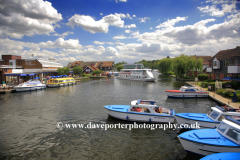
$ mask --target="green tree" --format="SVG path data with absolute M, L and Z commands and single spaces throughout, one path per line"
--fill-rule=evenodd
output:
M 158 63 L 157 67 L 160 73 L 163 74 L 167 74 L 168 72 L 172 70 L 172 59 L 166 58 L 163 59 L 158 62 Z
M 62 68 L 59 68 L 57 69 L 58 75 L 64 75 L 64 73 Z
M 78 66 L 77 66 L 73 68 L 73 74 L 77 75 L 82 73 L 83 70 L 84 69 Z
M 119 62 L 113 65 L 115 66 L 113 67 L 118 68 L 116 67 L 123 64 L 127 64 L 127 62 L 123 61 L 121 62 Z
M 70 70 L 69 68 L 65 67 L 61 68 L 59 68 L 57 69 L 58 75 L 68 75 Z
M 201 73 L 203 69 L 203 60 L 204 59 L 201 58 L 197 59 L 197 60 L 195 68 L 200 71 L 198 72 Z
M 93 71 L 93 74 L 100 75 L 98 74 L 102 73 L 104 72 L 102 70 L 97 70 Z
M 124 68 L 123 65 L 119 65 L 116 67 L 117 71 L 119 71 Z

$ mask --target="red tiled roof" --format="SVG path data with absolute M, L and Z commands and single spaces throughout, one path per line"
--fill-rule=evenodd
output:
M 208 65 L 210 59 L 211 61 L 212 57 L 210 56 L 198 56 L 194 55 L 196 56 L 192 56 L 190 57 L 195 57 L 197 59 L 202 58 L 203 60 L 203 64 L 207 64 Z
M 213 56 L 211 60 L 213 60 L 215 57 L 220 60 L 227 60 L 232 58 L 233 57 L 240 57 L 240 46 L 235 47 L 237 48 L 225 50 L 220 51 L 215 55 Z
M 77 65 L 76 64 L 77 62 L 78 65 L 77 66 L 81 66 L 79 65 L 84 61 L 74 61 L 72 65 L 73 67 Z

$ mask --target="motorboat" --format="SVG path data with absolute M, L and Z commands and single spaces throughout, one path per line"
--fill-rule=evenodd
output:
M 224 152 L 222 153 L 218 153 L 209 155 L 202 158 L 199 160 L 239 160 L 240 158 L 240 153 L 236 152 Z
M 56 87 L 62 87 L 64 86 L 76 84 L 76 83 L 75 79 L 70 77 L 64 78 L 60 78 L 56 77 L 58 78 L 51 77 L 53 78 L 49 80 L 47 84 L 47 87 L 53 88 Z
M 41 78 L 37 77 L 35 78 L 33 79 L 35 80 L 30 80 L 26 82 L 20 84 L 14 87 L 14 88 L 17 92 L 28 91 L 32 91 L 36 90 L 45 89 L 46 87 L 46 85 L 41 83 L 39 80 Z
M 119 79 L 128 80 L 143 81 L 147 82 L 151 82 L 155 81 L 155 79 L 152 73 L 151 69 L 121 69 L 117 78 Z
M 188 86 L 183 86 L 179 89 L 181 90 L 165 90 L 165 93 L 166 91 L 168 97 L 179 98 L 188 98 L 203 97 L 208 97 L 209 93 L 205 91 L 199 90 L 198 87 Z
M 175 118 L 178 124 L 181 125 L 181 128 L 190 129 L 195 129 L 212 128 L 217 128 L 217 127 L 226 116 L 228 116 L 232 118 L 240 121 L 240 112 L 236 112 L 235 110 L 231 111 L 232 110 L 228 111 L 218 106 L 214 106 L 216 107 L 211 107 L 212 112 L 208 113 L 209 114 L 199 113 L 179 113 L 175 114 Z M 197 128 L 193 125 L 198 124 L 200 128 Z M 193 128 L 190 127 L 193 126 Z
M 178 138 L 180 141 L 183 147 L 186 151 L 206 156 L 212 154 L 216 153 L 229 152 L 235 152 L 240 153 L 240 122 L 232 118 L 227 116 L 220 124 L 216 129 L 209 129 L 191 130 L 183 133 L 178 136 Z
M 131 105 L 109 105 L 103 106 L 106 110 L 108 115 L 115 118 L 123 120 L 139 122 L 161 123 L 174 123 L 174 120 L 175 110 L 163 108 L 160 106 L 155 105 L 156 101 L 148 100 L 143 100 L 139 99 L 131 102 Z

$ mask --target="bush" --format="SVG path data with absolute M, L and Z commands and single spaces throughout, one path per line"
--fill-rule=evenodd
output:
M 240 88 L 240 81 L 233 81 L 231 82 L 231 86 L 233 89 L 237 89 Z
M 233 89 L 226 89 L 223 93 L 224 96 L 227 97 L 232 97 L 234 92 L 237 92 Z
M 91 77 L 93 75 L 91 74 L 86 74 L 87 77 Z
M 215 92 L 217 92 L 217 94 L 223 95 L 223 91 L 224 93 L 225 89 L 219 89 Z
M 208 80 L 203 81 L 205 82 L 215 82 L 217 80 L 213 80 L 208 79 Z
M 83 72 L 82 77 L 86 77 L 87 74 L 84 73 Z
M 199 74 L 198 77 L 199 80 L 201 81 L 208 80 L 208 74 Z

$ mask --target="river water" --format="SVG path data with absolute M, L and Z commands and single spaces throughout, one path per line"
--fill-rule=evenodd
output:
M 64 124 L 96 124 L 131 124 L 130 122 L 122 121 L 108 117 L 103 107 L 105 105 L 111 105 L 118 104 L 129 105 L 132 100 L 140 99 L 151 100 L 158 100 L 157 104 L 167 108 L 173 108 L 176 113 L 187 112 L 206 113 L 210 111 L 210 107 L 217 104 L 208 98 L 178 99 L 168 98 L 164 90 L 173 89 L 178 89 L 186 83 L 167 77 L 161 77 L 154 73 L 157 78 L 156 82 L 138 82 L 134 81 L 120 80 L 115 77 L 98 79 L 84 80 L 72 86 L 60 88 L 48 88 L 42 91 L 38 91 L 19 93 L 4 94 L 0 95 L 0 159 L 137 159 L 165 159 L 169 160 L 182 159 L 186 160 L 199 159 L 197 155 L 187 153 L 181 145 L 177 136 L 184 131 L 177 129 L 157 129 L 153 130 L 149 129 L 128 129 L 122 128 L 110 129 L 82 128 L 57 128 L 57 123 L 61 122 Z

